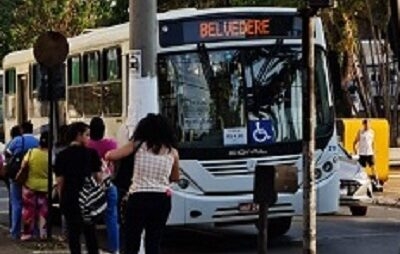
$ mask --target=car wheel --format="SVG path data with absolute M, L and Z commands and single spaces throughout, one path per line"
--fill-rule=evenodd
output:
M 353 216 L 365 216 L 367 213 L 368 207 L 364 206 L 354 206 L 350 207 L 350 210 Z

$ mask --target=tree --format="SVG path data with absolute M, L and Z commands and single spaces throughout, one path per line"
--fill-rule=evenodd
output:
M 76 35 L 80 33 L 86 28 L 95 27 L 97 21 L 101 19 L 104 14 L 104 3 L 109 1 L 94 1 L 72 0 L 60 0 L 56 1 L 36 0 L 25 0 L 17 6 L 14 12 L 13 23 L 10 28 L 10 30 L 12 37 L 12 45 L 11 49 L 14 50 L 31 47 L 33 43 L 39 35 L 48 30 L 52 30 L 60 32 L 68 37 Z
M 13 22 L 13 13 L 16 7 L 19 3 L 21 1 L 15 0 L 2 0 L 1 4 L 0 5 L 0 67 L 1 69 L 2 62 L 1 60 L 5 54 L 9 52 L 11 49 L 11 40 L 12 36 L 10 31 L 9 28 L 12 24 Z

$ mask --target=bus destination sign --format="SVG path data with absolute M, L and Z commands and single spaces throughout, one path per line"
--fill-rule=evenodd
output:
M 184 45 L 185 44 L 193 44 L 209 42 L 215 42 L 231 40 L 266 39 L 297 39 L 301 37 L 301 18 L 292 14 L 288 15 L 274 15 L 253 14 L 249 15 L 241 15 L 225 17 L 223 16 L 201 17 L 188 19 L 172 20 L 163 20 L 159 22 L 160 45 L 163 47 Z
M 242 19 L 233 20 L 211 21 L 207 21 L 199 22 L 199 37 L 202 39 L 207 40 L 215 38 L 226 39 L 224 38 L 230 39 L 243 38 L 252 37 L 250 36 L 259 37 L 268 36 L 270 33 L 270 26 L 269 28 L 270 21 L 269 17 L 264 19 L 248 19 L 240 20 Z

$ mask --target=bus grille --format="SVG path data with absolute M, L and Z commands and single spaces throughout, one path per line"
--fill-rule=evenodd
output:
M 221 160 L 219 161 L 200 161 L 200 163 L 203 167 L 205 169 L 214 176 L 217 177 L 242 176 L 251 176 L 255 173 L 250 169 L 248 167 L 248 160 Z M 291 156 L 285 156 L 265 158 L 257 158 L 251 159 L 256 161 L 258 165 L 293 165 L 301 157 L 298 155 Z
M 258 211 L 251 211 L 247 212 L 241 211 L 239 207 L 225 207 L 223 208 L 218 208 L 215 212 L 213 216 L 214 222 L 235 221 L 253 221 L 258 219 Z M 277 216 L 282 216 L 283 214 L 286 216 L 293 216 L 294 212 L 292 205 L 289 203 L 284 203 L 280 204 L 276 204 L 269 208 L 268 215 L 269 218 L 273 218 Z

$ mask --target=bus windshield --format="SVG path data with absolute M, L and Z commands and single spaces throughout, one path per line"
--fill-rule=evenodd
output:
M 302 119 L 303 111 L 301 61 L 302 55 L 300 46 L 291 46 L 278 44 L 259 47 L 210 50 L 200 44 L 197 51 L 173 53 L 160 55 L 158 63 L 159 73 L 159 88 L 161 113 L 170 119 L 176 131 L 181 148 L 216 148 L 236 146 L 255 146 L 298 141 L 302 140 Z M 333 121 L 330 111 L 330 104 L 324 51 L 317 47 L 316 54 L 316 69 L 315 73 L 317 102 L 317 137 L 326 134 Z

